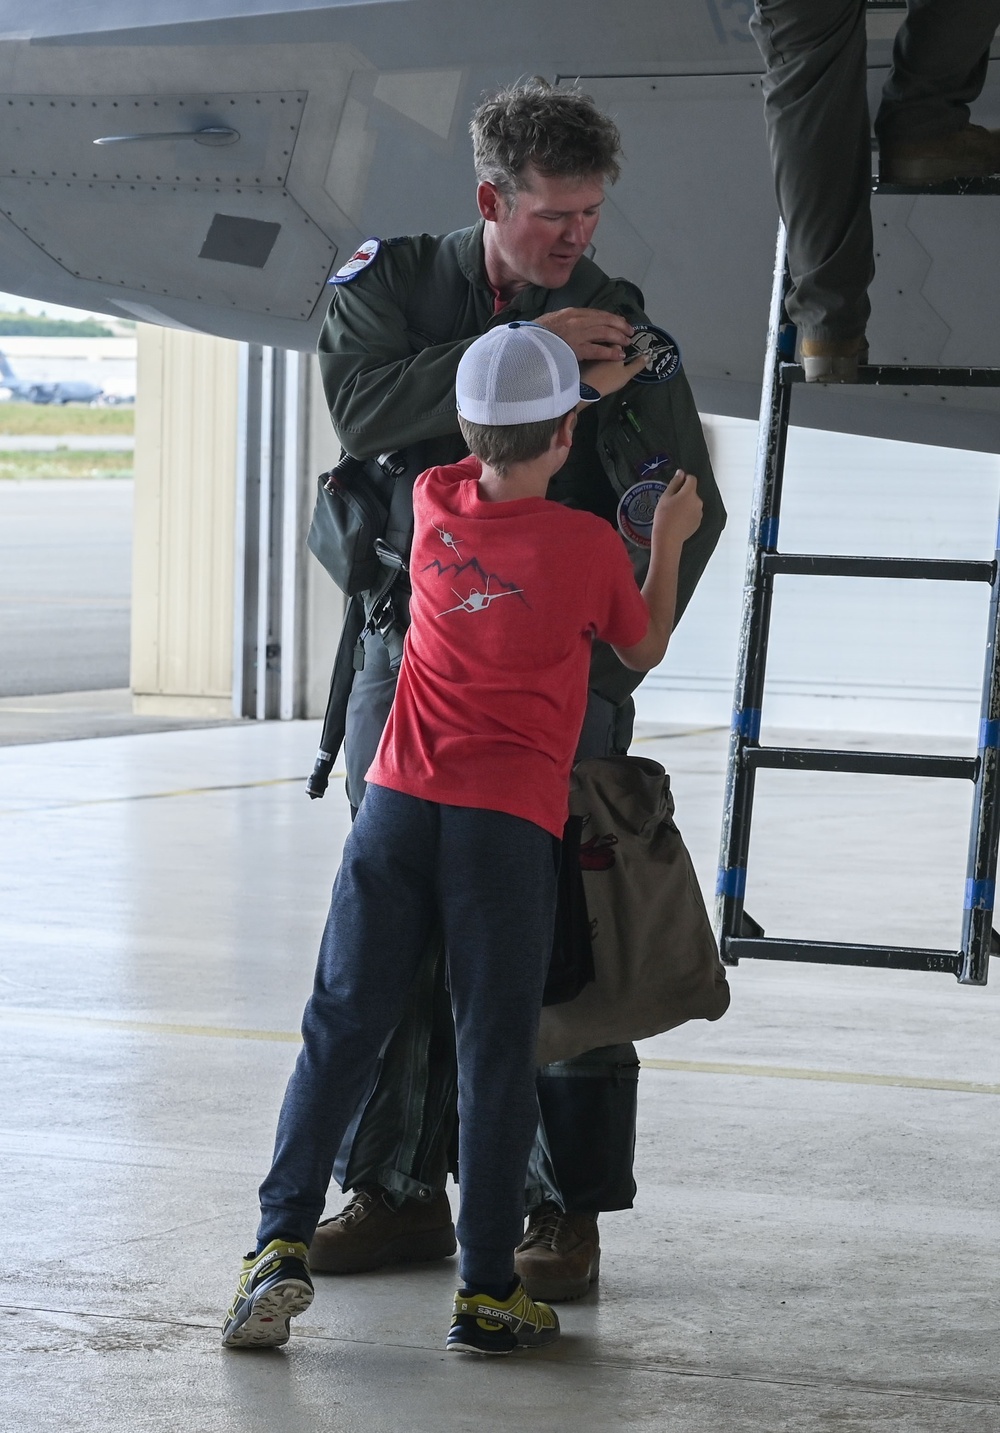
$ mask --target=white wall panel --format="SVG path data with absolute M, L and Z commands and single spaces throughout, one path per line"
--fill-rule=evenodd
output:
M 227 716 L 231 714 L 238 345 L 230 341 L 165 328 L 139 327 L 135 467 L 135 523 L 133 577 L 132 682 L 136 710 L 148 714 Z

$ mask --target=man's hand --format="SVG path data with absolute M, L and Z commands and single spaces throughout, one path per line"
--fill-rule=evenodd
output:
M 533 322 L 555 333 L 570 346 L 579 362 L 603 359 L 622 360 L 633 335 L 634 329 L 622 316 L 601 310 L 582 308 L 568 308 L 536 317 Z

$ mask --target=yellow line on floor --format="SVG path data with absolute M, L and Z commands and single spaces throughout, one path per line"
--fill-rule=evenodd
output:
M 1000 1095 L 1000 1084 L 846 1071 L 830 1071 L 801 1068 L 722 1062 L 674 1060 L 645 1057 L 640 1062 L 644 1069 L 673 1072 L 821 1082 L 883 1087 L 891 1087 L 977 1094 Z M 144 1034 L 288 1043 L 297 1043 L 300 1039 L 298 1032 L 114 1019 L 22 1010 L 0 1009 L 0 1023 L 94 1028 Z
M 304 784 L 307 778 L 302 775 L 285 778 L 276 778 L 247 782 L 186 788 L 58 803 L 43 803 L 36 806 L 16 808 L 0 808 L 0 815 L 34 815 L 40 813 L 110 804 L 121 804 L 232 791 L 248 790 L 287 784 Z M 330 780 L 347 775 L 345 771 L 333 771 L 330 775 Z
M 0 1010 L 0 1023 L 80 1027 L 146 1034 L 290 1043 L 298 1043 L 301 1037 L 298 1032 L 276 1031 L 155 1022 L 72 1015 L 40 1011 Z
M 646 743 L 679 739 L 722 731 L 729 731 L 728 727 L 721 725 L 712 725 L 692 728 L 675 729 L 671 731 L 651 733 L 633 737 L 632 746 Z
M 1000 1095 L 1000 1084 L 846 1071 L 830 1071 L 801 1068 L 715 1062 L 676 1061 L 642 1057 L 642 1068 L 690 1073 L 718 1074 L 722 1075 L 880 1086 L 981 1094 Z

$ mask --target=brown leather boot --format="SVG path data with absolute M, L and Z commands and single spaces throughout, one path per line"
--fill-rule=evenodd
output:
M 388 1202 L 385 1190 L 375 1184 L 357 1189 L 346 1206 L 335 1216 L 319 1223 L 309 1249 L 309 1265 L 313 1273 L 351 1274 L 373 1270 L 387 1265 L 438 1260 L 455 1254 L 456 1239 L 448 1196 L 442 1191 L 425 1201 L 407 1197 L 398 1209 Z
M 600 1249 L 597 1215 L 585 1213 L 565 1213 L 552 1203 L 544 1203 L 530 1215 L 525 1237 L 515 1252 L 515 1270 L 531 1297 L 546 1302 L 568 1301 L 581 1297 L 600 1276 Z
M 867 364 L 869 351 L 866 337 L 861 335 L 847 340 L 833 340 L 805 338 L 800 339 L 800 357 L 806 382 L 835 383 L 857 383 L 859 364 Z
M 937 138 L 900 143 L 888 141 L 881 147 L 879 173 L 884 182 L 918 185 L 932 185 L 958 179 L 983 177 L 1000 172 L 1000 131 L 969 124 L 957 131 Z

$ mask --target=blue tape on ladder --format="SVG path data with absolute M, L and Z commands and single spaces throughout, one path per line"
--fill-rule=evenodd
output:
M 742 711 L 734 711 L 730 728 L 749 741 L 757 741 L 760 733 L 762 717 L 761 709 L 746 709 Z
M 998 525 L 996 538 L 995 551 L 1000 551 L 1000 520 L 998 520 Z
M 965 891 L 965 910 L 977 909 L 986 910 L 993 910 L 995 902 L 995 881 L 989 880 L 967 880 Z
M 776 547 L 778 538 L 779 521 L 776 517 L 762 519 L 760 526 L 760 547 L 772 549 Z
M 980 721 L 978 748 L 981 751 L 1000 747 L 1000 720 L 988 720 L 984 719 Z
M 715 894 L 742 900 L 745 890 L 747 873 L 746 868 L 735 867 L 731 868 L 719 868 Z

